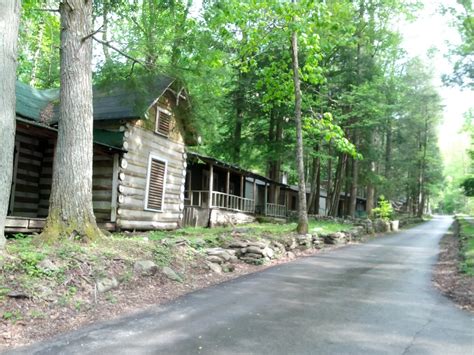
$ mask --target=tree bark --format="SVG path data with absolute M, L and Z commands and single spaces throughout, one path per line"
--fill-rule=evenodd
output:
M 110 5 L 109 0 L 103 0 L 102 19 L 103 19 L 102 34 L 102 40 L 104 44 L 102 44 L 102 48 L 104 54 L 105 62 L 110 64 L 111 58 L 109 51 L 109 47 L 104 43 L 108 43 L 108 17 Z
M 319 168 L 317 173 L 316 188 L 316 194 L 317 198 L 315 200 L 315 204 L 314 208 L 316 212 L 317 215 L 319 215 L 320 206 L 321 186 L 321 161 L 319 157 Z
M 391 166 L 392 144 L 392 123 L 391 118 L 387 118 L 386 131 L 386 136 L 385 157 L 385 176 L 388 181 L 391 177 Z
M 50 200 L 49 213 L 43 236 L 49 240 L 59 238 L 73 234 L 82 236 L 90 240 L 100 235 L 93 212 L 92 197 L 93 128 L 92 85 L 92 72 L 91 68 L 92 50 L 92 39 L 88 36 L 92 31 L 92 0 L 65 0 L 60 3 L 61 27 L 61 79 L 58 136 L 55 152 Z
M 366 208 L 368 216 L 370 216 L 374 207 L 375 199 L 375 188 L 373 183 L 369 182 L 367 186 L 367 199 Z M 371 161 L 373 162 L 370 162 L 370 170 L 374 175 L 376 170 L 375 162 Z
M 343 216 L 348 216 L 350 212 L 350 199 L 351 179 L 351 172 L 352 174 L 351 163 L 352 162 L 348 157 L 347 159 L 345 168 L 344 185 L 344 195 Z
M 331 195 L 331 206 L 328 215 L 335 217 L 337 216 L 338 212 L 340 196 L 346 164 L 347 164 L 347 154 L 342 154 L 339 159 L 335 177 L 334 180 L 334 187 L 333 191 Z
M 298 221 L 297 232 L 300 234 L 306 234 L 308 230 L 307 204 L 306 199 L 306 190 L 304 169 L 303 150 L 302 124 L 301 119 L 301 111 L 302 97 L 300 85 L 298 54 L 297 32 L 293 32 L 291 38 L 292 59 L 295 100 L 295 113 L 296 135 L 297 140 L 296 145 L 296 154 L 298 177 L 298 197 L 299 201 L 298 208 Z
M 238 76 L 238 80 L 237 87 L 235 94 L 236 119 L 234 130 L 233 155 L 233 161 L 238 164 L 240 162 L 241 144 L 242 127 L 243 123 L 244 109 L 244 87 L 242 82 L 244 78 L 243 74 L 239 68 Z
M 426 173 L 425 174 L 426 166 L 427 147 L 428 141 L 428 119 L 425 112 L 425 117 L 424 138 L 422 144 L 422 149 L 423 153 L 422 158 L 420 176 L 420 192 L 421 196 L 420 200 L 420 204 L 418 208 L 418 214 L 417 212 L 418 217 L 422 217 L 425 209 L 426 199 L 425 183 Z
M 319 214 L 319 203 L 315 203 L 320 200 L 319 199 L 320 194 L 318 181 L 320 177 L 320 164 L 319 149 L 319 145 L 316 145 L 315 150 L 319 156 L 313 158 L 313 166 L 311 184 L 311 190 L 308 209 L 316 214 Z
M 329 144 L 328 149 L 328 155 L 329 157 L 328 162 L 327 177 L 326 194 L 327 192 L 326 207 L 326 214 L 330 215 L 329 214 L 329 212 L 331 208 L 332 194 L 332 168 L 331 147 Z
M 41 52 L 42 45 L 45 27 L 45 23 L 41 21 L 39 32 L 37 36 L 37 43 L 38 45 L 35 51 L 33 58 L 33 65 L 31 75 L 31 79 L 29 83 L 33 88 L 36 84 L 37 73 L 38 71 L 39 60 L 41 60 L 40 56 Z
M 179 1 L 174 0 L 170 2 L 171 9 L 173 14 L 172 15 L 174 19 L 174 36 L 172 45 L 171 58 L 171 62 L 172 68 L 177 68 L 178 62 L 182 55 L 181 51 L 184 43 L 186 39 L 185 31 L 186 22 L 188 17 L 189 11 L 192 5 L 192 0 L 187 0 L 185 7 L 182 12 L 179 12 L 178 7 Z
M 15 92 L 16 80 L 17 54 L 18 34 L 20 11 L 20 0 L 0 0 L 0 99 L 0 141 L 2 146 L 0 150 L 0 253 L 4 250 L 6 240 L 4 234 L 5 224 L 11 190 L 16 124 L 16 96 Z
M 358 177 L 358 161 L 356 158 L 352 158 L 352 179 L 350 191 L 349 212 L 349 217 L 350 215 L 353 219 L 355 217 L 357 201 L 357 197 Z M 353 142 L 356 147 L 358 146 L 358 136 L 357 132 L 354 132 L 354 142 Z

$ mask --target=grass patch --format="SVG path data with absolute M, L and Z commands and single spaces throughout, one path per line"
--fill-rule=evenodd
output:
M 76 294 L 83 281 L 87 281 L 92 284 L 95 280 L 112 274 L 125 280 L 129 277 L 125 274 L 132 269 L 133 264 L 136 260 L 149 259 L 153 260 L 155 256 L 155 243 L 143 238 L 130 238 L 119 234 L 101 238 L 86 244 L 76 241 L 64 239 L 56 244 L 38 243 L 37 236 L 20 236 L 9 239 L 6 245 L 6 255 L 0 265 L 0 309 L 6 299 L 6 295 L 11 291 L 26 293 L 29 297 L 36 297 L 45 287 L 53 289 L 58 298 L 58 302 L 63 304 L 63 306 L 70 305 L 76 308 L 81 307 L 78 302 Z M 47 265 L 52 263 L 53 267 L 50 269 L 41 264 L 45 259 L 49 259 Z
M 156 231 L 150 232 L 148 236 L 150 240 L 161 241 L 168 239 L 182 238 L 187 240 L 190 244 L 195 246 L 202 242 L 206 243 L 206 247 L 213 246 L 218 246 L 223 240 L 227 239 L 234 228 L 230 227 L 204 228 L 202 227 L 189 227 L 174 231 Z M 296 231 L 297 223 L 274 223 L 264 222 L 262 223 L 252 223 L 236 227 L 237 230 L 244 230 L 249 237 L 259 238 L 265 236 L 273 236 L 286 235 Z M 329 221 L 325 221 L 309 220 L 309 233 L 328 234 L 340 231 L 345 231 L 349 230 L 354 226 L 351 224 L 345 224 Z
M 474 276 L 474 217 L 464 216 L 458 218 L 460 228 L 459 232 L 460 244 L 461 242 L 460 252 L 462 257 L 462 261 L 460 267 L 461 271 L 466 274 L 470 276 Z

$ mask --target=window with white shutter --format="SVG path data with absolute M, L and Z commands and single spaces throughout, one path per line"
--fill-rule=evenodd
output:
M 152 211 L 163 211 L 163 206 L 165 190 L 166 173 L 167 169 L 167 162 L 155 156 L 150 155 L 149 159 L 147 179 L 145 209 Z

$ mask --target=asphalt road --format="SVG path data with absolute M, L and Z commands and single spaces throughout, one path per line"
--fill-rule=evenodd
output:
M 32 348 L 22 349 L 22 353 L 55 354 L 300 354 L 474 354 L 474 338 L 473 315 L 460 310 L 433 288 L 431 281 L 432 265 L 436 262 L 439 240 L 451 222 L 451 218 L 441 217 L 412 229 L 373 240 L 365 244 L 349 246 L 275 267 L 182 297 L 172 303 L 123 319 L 95 325 L 60 337 L 53 341 L 39 344 Z

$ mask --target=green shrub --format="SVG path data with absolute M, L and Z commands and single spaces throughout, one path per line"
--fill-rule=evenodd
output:
M 164 266 L 169 266 L 173 258 L 172 252 L 170 247 L 167 246 L 162 244 L 157 244 L 154 250 L 154 257 L 156 264 L 163 267 Z
M 45 257 L 45 255 L 41 253 L 33 251 L 21 251 L 18 255 L 21 261 L 19 266 L 24 272 L 30 276 L 37 277 L 43 275 L 45 272 L 38 267 L 38 263 L 42 261 Z
M 379 198 L 378 203 L 378 207 L 371 210 L 373 214 L 376 218 L 380 218 L 386 220 L 390 220 L 393 214 L 393 209 L 389 201 L 385 199 L 385 198 L 382 194 Z

